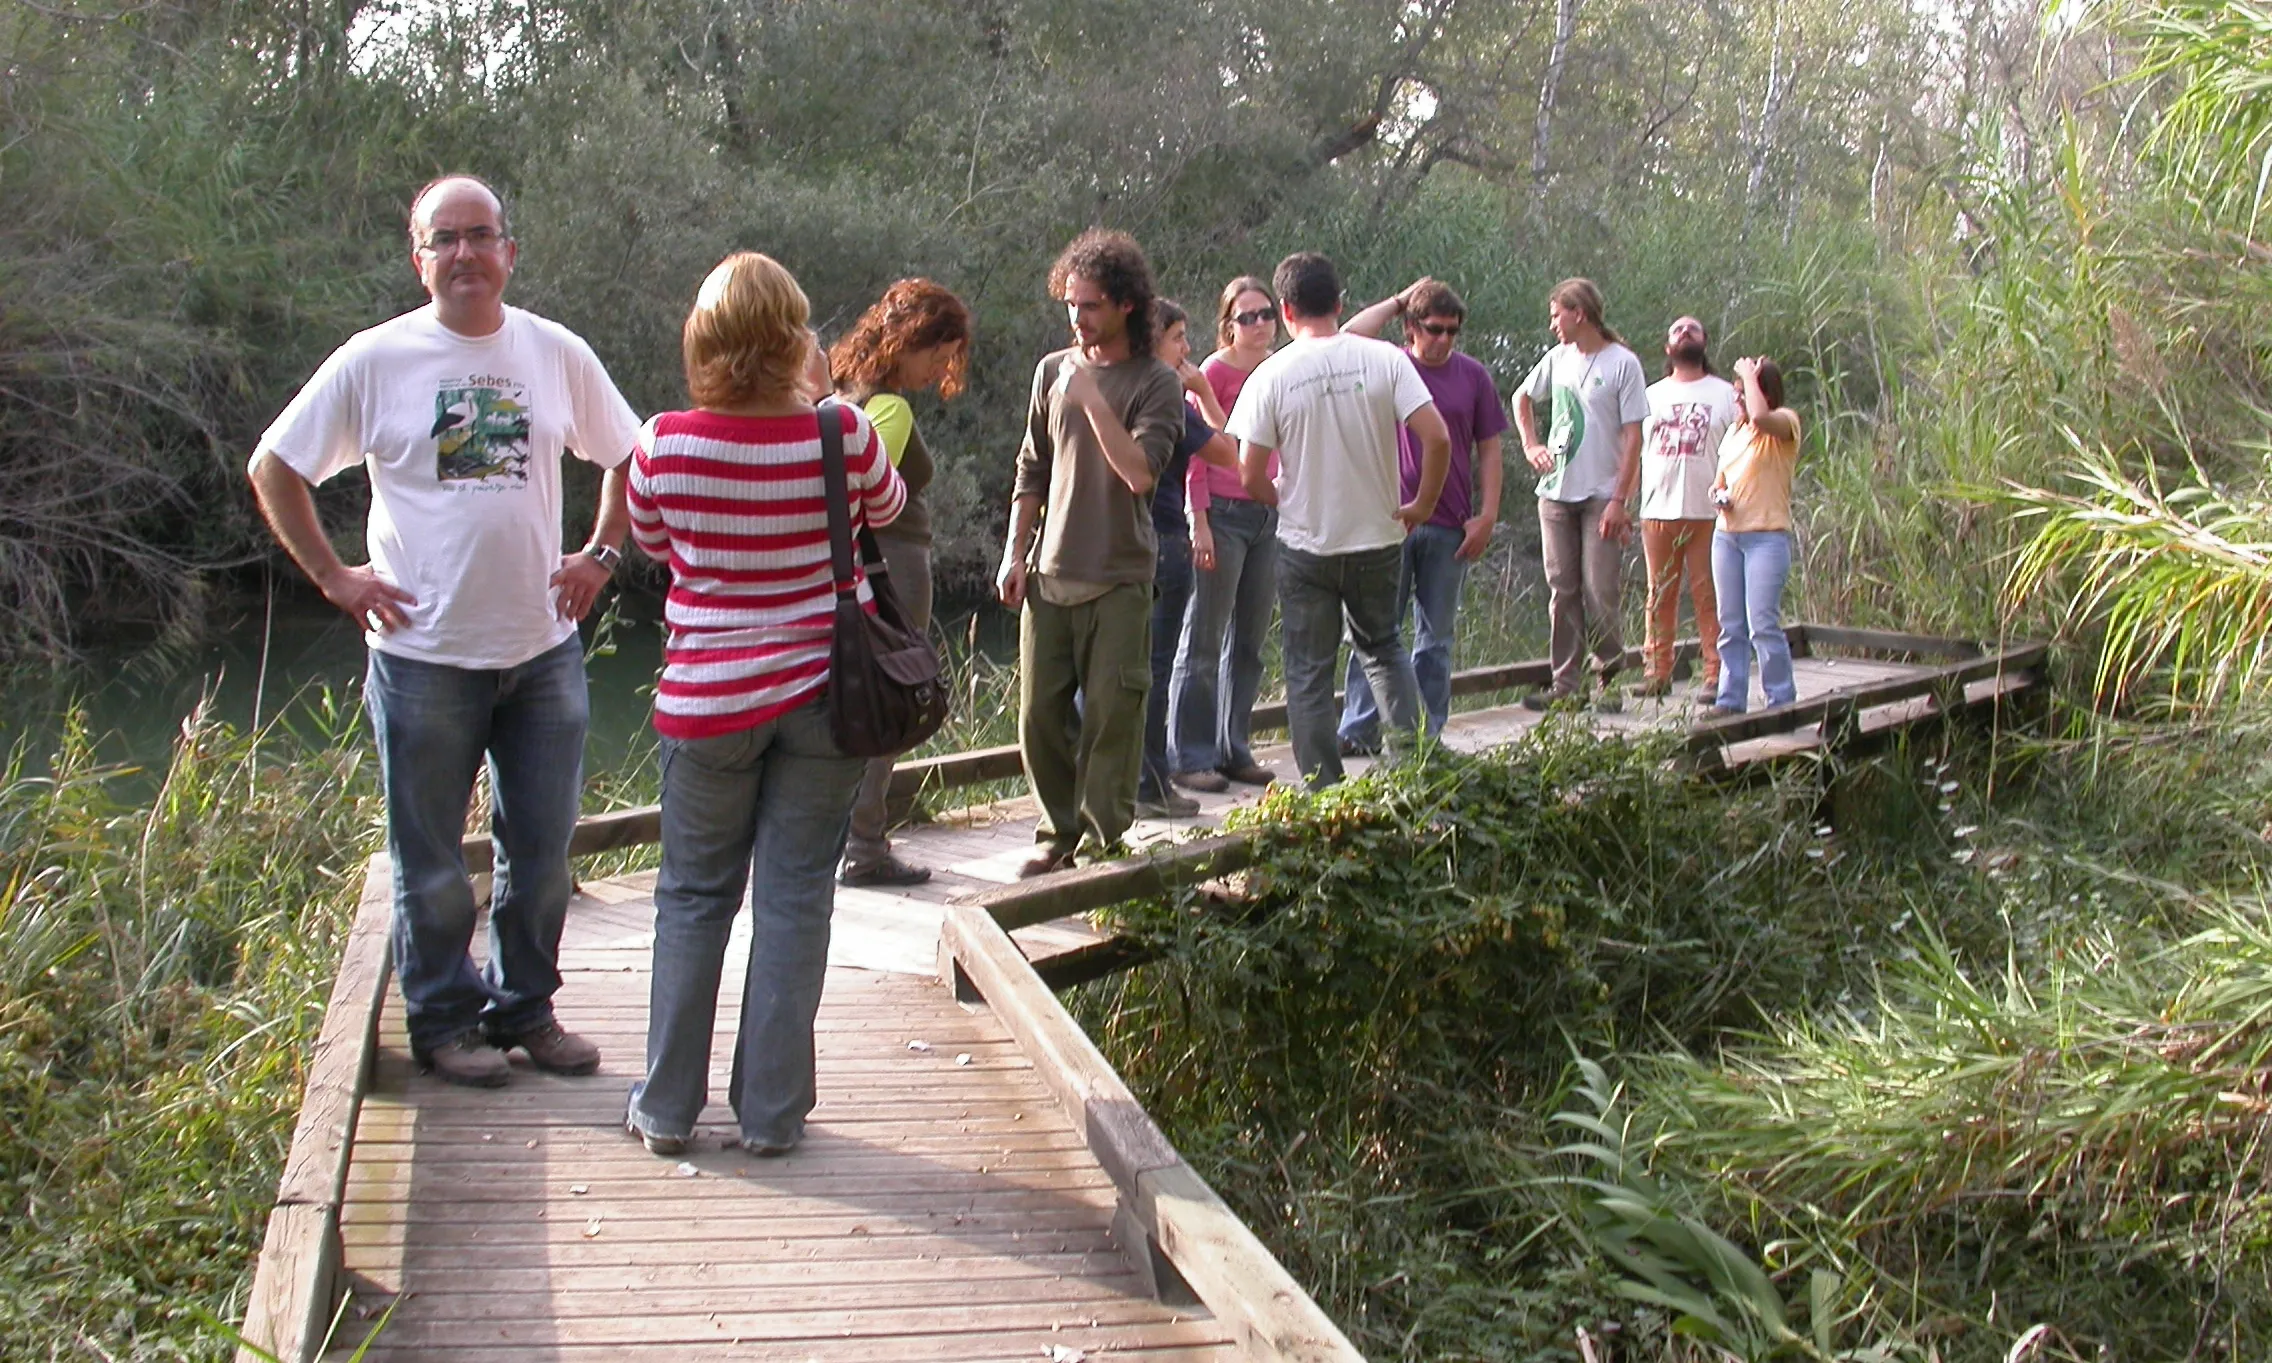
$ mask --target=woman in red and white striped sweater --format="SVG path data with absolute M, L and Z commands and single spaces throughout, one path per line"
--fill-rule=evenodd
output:
M 825 975 L 835 866 L 864 764 L 835 747 L 824 707 L 833 619 L 833 581 L 817 411 L 798 388 L 811 349 L 807 298 L 787 271 L 769 257 L 744 251 L 727 258 L 703 282 L 681 339 L 693 410 L 658 414 L 640 434 L 629 487 L 635 540 L 671 568 L 665 665 L 658 687 L 655 724 L 662 741 L 662 835 L 646 1075 L 630 1092 L 625 1125 L 655 1154 L 683 1153 L 706 1103 L 711 1039 L 723 961 L 734 918 L 754 874 L 753 933 L 728 1094 L 746 1151 L 781 1155 L 798 1144 L 815 1099 L 813 1028 Z M 852 523 L 882 526 L 898 515 L 907 494 L 865 415 L 849 405 L 831 408 L 842 426 Z M 867 583 L 855 565 L 860 599 L 872 609 Z

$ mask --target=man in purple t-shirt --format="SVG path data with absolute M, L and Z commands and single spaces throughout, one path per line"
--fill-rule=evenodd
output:
M 1361 335 L 1377 335 L 1391 318 L 1402 319 L 1408 351 L 1450 433 L 1450 466 L 1433 515 L 1405 538 L 1399 576 L 1399 620 L 1408 606 L 1417 606 L 1417 635 L 1412 655 L 1429 738 L 1438 737 L 1448 718 L 1456 615 L 1467 567 L 1486 550 L 1498 518 L 1502 485 L 1501 434 L 1510 425 L 1488 369 L 1457 349 L 1456 338 L 1464 323 L 1465 304 L 1449 286 L 1425 277 L 1403 291 L 1356 314 L 1344 329 Z M 1364 675 L 1352 658 L 1339 737 L 1344 755 L 1376 753 L 1380 742 L 1378 708 Z M 1409 500 L 1419 479 L 1419 451 L 1409 431 L 1399 430 L 1402 494 Z

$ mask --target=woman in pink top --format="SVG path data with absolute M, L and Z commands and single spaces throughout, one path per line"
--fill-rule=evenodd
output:
M 1193 790 L 1222 791 L 1232 781 L 1265 786 L 1274 774 L 1254 761 L 1249 739 L 1251 717 L 1262 674 L 1262 647 L 1274 607 L 1278 512 L 1247 497 L 1236 473 L 1193 460 L 1187 478 L 1196 582 L 1173 669 L 1170 722 L 1174 781 Z M 1242 275 L 1225 286 L 1218 305 L 1218 348 L 1201 370 L 1226 415 L 1232 410 L 1252 370 L 1270 354 L 1278 333 L 1279 309 L 1264 280 Z

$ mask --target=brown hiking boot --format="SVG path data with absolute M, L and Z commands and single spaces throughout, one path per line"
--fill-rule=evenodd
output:
M 506 1054 L 486 1042 L 478 1029 L 470 1029 L 443 1045 L 422 1053 L 414 1052 L 414 1057 L 421 1070 L 447 1083 L 473 1087 L 493 1088 L 507 1085 L 510 1069 Z
M 524 1050 L 535 1067 L 547 1073 L 571 1076 L 589 1075 L 598 1069 L 601 1058 L 599 1050 L 593 1043 L 566 1031 L 553 1019 L 539 1026 L 513 1036 L 499 1036 L 493 1041 L 500 1053 L 517 1048 Z

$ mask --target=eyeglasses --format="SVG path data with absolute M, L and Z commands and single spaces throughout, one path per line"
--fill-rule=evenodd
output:
M 1417 323 L 1417 329 L 1435 337 L 1456 337 L 1462 329 L 1462 324 L 1458 323 L 1443 324 L 1427 322 Z
M 448 229 L 434 231 L 418 246 L 420 250 L 439 257 L 462 245 L 475 253 L 487 254 L 498 250 L 509 239 L 498 229 L 486 226 L 479 226 L 461 232 Z
M 1230 321 L 1242 326 L 1278 321 L 1279 312 L 1275 307 L 1266 307 L 1232 314 Z

